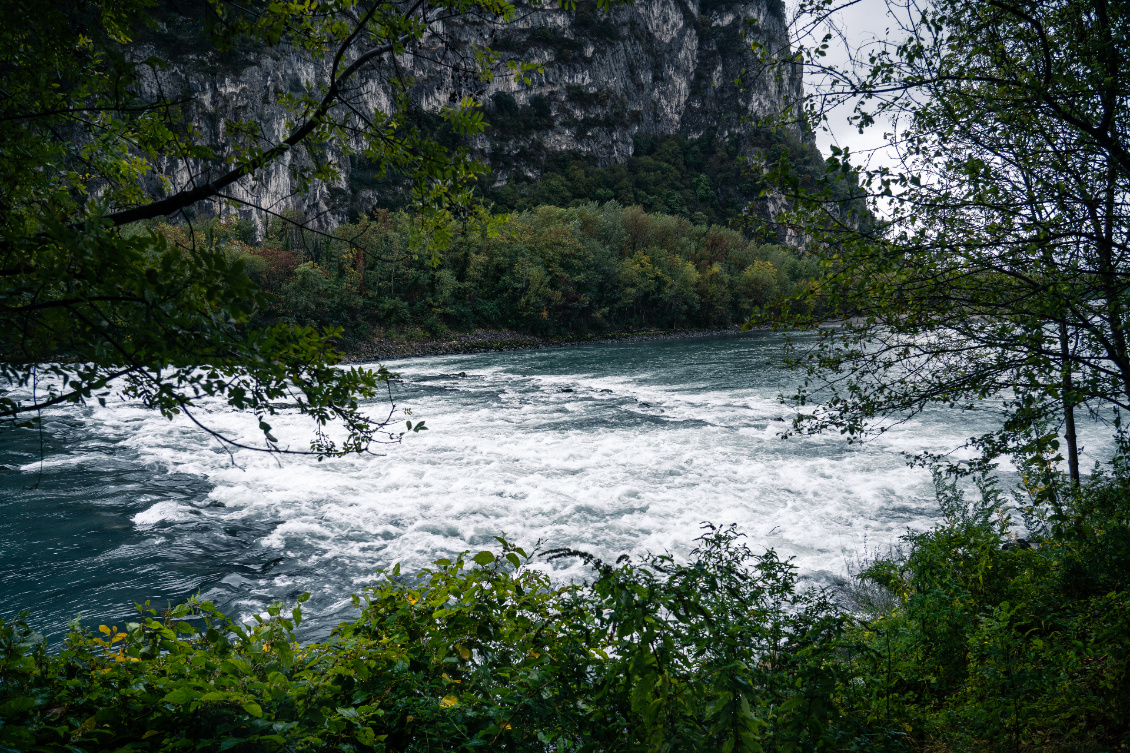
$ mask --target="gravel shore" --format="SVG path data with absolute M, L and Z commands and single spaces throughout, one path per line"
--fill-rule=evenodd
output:
M 478 330 L 448 339 L 441 338 L 407 341 L 379 338 L 354 344 L 345 353 L 344 361 L 348 363 L 372 362 L 429 356 L 509 351 L 621 342 L 635 342 L 696 337 L 735 336 L 742 334 L 740 327 L 703 330 L 635 331 L 555 338 L 542 338 L 511 331 Z

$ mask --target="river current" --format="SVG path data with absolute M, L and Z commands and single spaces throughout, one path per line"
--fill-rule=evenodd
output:
M 452 553 L 491 547 L 497 534 L 519 545 L 569 546 L 604 556 L 667 550 L 679 556 L 689 551 L 703 521 L 738 525 L 755 548 L 773 547 L 817 583 L 843 572 L 846 559 L 885 546 L 907 531 L 927 528 L 939 518 L 928 471 L 907 466 L 906 453 L 949 449 L 992 425 L 992 414 L 934 410 L 863 444 L 849 444 L 837 435 L 781 438 L 790 411 L 777 397 L 792 390 L 798 377 L 780 367 L 781 335 L 761 331 L 744 335 L 403 360 L 388 365 L 403 376 L 395 400 L 430 428 L 369 455 L 322 461 L 238 451 L 233 458 L 185 420 L 169 421 L 128 402 L 45 413 L 45 431 L 0 434 L 0 618 L 30 609 L 32 623 L 55 639 L 78 614 L 87 625 L 129 619 L 135 601 L 163 606 L 199 592 L 233 615 L 247 617 L 275 599 L 289 600 L 309 590 L 307 637 L 316 637 L 353 612 L 348 597 L 372 579 L 375 570 L 399 562 L 410 570 Z M 250 417 L 218 409 L 202 415 L 212 426 L 254 441 L 258 432 Z M 286 416 L 270 419 L 282 441 L 302 447 L 310 425 Z M 583 575 L 574 562 L 544 563 L 562 580 Z

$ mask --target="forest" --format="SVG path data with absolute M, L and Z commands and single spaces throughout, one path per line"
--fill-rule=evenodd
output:
M 420 251 L 418 231 L 410 214 L 377 210 L 372 219 L 338 226 L 332 234 L 315 233 L 286 217 L 273 221 L 258 244 L 249 221 L 208 219 L 185 225 L 156 224 L 126 229 L 132 233 L 159 232 L 172 246 L 214 248 L 242 264 L 247 274 L 267 296 L 259 321 L 342 329 L 346 344 L 378 334 L 396 337 L 434 337 L 481 328 L 506 329 L 547 337 L 644 329 L 723 328 L 746 322 L 751 312 L 792 294 L 820 271 L 816 260 L 786 246 L 752 241 L 738 231 L 718 225 L 695 225 L 680 216 L 647 213 L 637 206 L 624 207 L 613 201 L 563 208 L 547 206 L 490 218 L 483 228 L 452 227 L 450 245 L 438 259 Z

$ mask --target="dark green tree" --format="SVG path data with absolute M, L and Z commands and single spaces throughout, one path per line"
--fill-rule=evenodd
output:
M 800 403 L 820 402 L 815 411 L 797 422 L 810 431 L 836 426 L 854 438 L 938 403 L 970 409 L 988 397 L 1004 399 L 1002 429 L 970 440 L 988 458 L 1009 452 L 1051 460 L 1065 437 L 1070 476 L 1078 483 L 1079 467 L 1073 417 L 1081 407 L 1108 415 L 1130 408 L 1130 351 L 1127 344 L 1128 194 L 1130 183 L 1130 74 L 1125 63 L 1130 48 L 1130 9 L 1125 4 L 1074 0 L 938 0 L 926 6 L 889 4 L 892 18 L 905 19 L 903 40 L 870 46 L 857 67 L 838 70 L 823 64 L 831 33 L 809 47 L 806 61 L 825 76 L 809 97 L 806 118 L 817 122 L 831 106 L 853 102 L 855 126 L 890 129 L 888 159 L 880 167 L 860 168 L 848 150 L 833 149 L 823 181 L 804 189 L 786 161 L 763 166 L 772 185 L 792 201 L 792 210 L 779 218 L 825 262 L 826 277 L 802 296 L 821 299 L 841 326 L 823 329 L 812 348 L 794 347 L 792 360 L 811 377 L 794 397 Z M 815 29 L 837 10 L 831 1 L 804 2 L 799 28 Z M 810 327 L 818 322 L 794 315 L 792 323 Z M 861 189 L 870 201 L 865 209 L 858 200 Z

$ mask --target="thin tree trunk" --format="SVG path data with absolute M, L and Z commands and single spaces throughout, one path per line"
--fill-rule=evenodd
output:
M 1062 382 L 1061 397 L 1063 405 L 1065 428 L 1065 439 L 1067 444 L 1069 473 L 1073 485 L 1079 486 L 1081 482 L 1079 466 L 1077 438 L 1075 425 L 1072 378 L 1067 326 L 1066 322 L 1060 321 L 1060 345 L 1062 364 Z
M 1122 305 L 1123 290 L 1120 286 L 1114 258 L 1114 217 L 1118 175 L 1116 171 L 1116 166 L 1108 162 L 1104 215 L 1098 228 L 1100 232 L 1097 245 L 1099 254 L 1100 272 L 1105 298 L 1107 319 L 1111 339 L 1115 346 L 1114 362 L 1119 368 L 1124 393 L 1130 399 L 1130 353 L 1124 331 L 1125 323 Z

